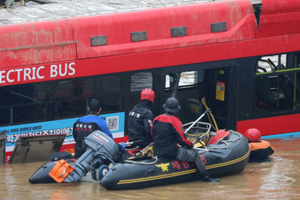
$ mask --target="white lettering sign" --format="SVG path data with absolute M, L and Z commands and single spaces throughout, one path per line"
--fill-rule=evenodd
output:
M 29 82 L 36 79 L 41 80 L 47 78 L 48 81 L 52 78 L 56 78 L 74 75 L 76 71 L 75 68 L 75 63 L 73 62 L 71 63 L 67 63 L 57 64 L 50 65 L 48 73 L 47 74 L 47 70 L 45 70 L 45 66 L 34 67 L 30 67 L 14 69 L 4 70 L 0 71 L 0 84 L 20 82 Z

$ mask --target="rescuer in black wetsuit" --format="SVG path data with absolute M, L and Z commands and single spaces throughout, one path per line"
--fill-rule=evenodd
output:
M 262 140 L 261 139 L 261 133 L 258 129 L 253 128 L 246 130 L 246 131 L 244 135 L 247 139 L 249 144 L 250 152 L 251 150 L 250 155 L 249 162 L 269 162 L 271 161 L 269 157 L 271 155 L 274 153 L 274 149 L 268 141 Z
M 135 106 L 134 107 L 129 113 L 128 119 L 129 141 L 130 142 L 141 140 L 141 142 L 136 142 L 131 146 L 134 147 L 138 146 L 142 148 L 144 148 L 145 147 L 152 142 L 153 142 L 151 135 L 151 129 L 153 118 L 153 114 L 151 110 L 152 105 L 154 101 L 155 95 L 154 91 L 151 89 L 146 88 L 148 89 L 144 89 L 141 93 L 140 103 Z
M 163 106 L 163 107 L 166 112 L 165 114 L 160 115 L 154 119 L 152 129 L 151 131 L 154 142 L 154 154 L 163 157 L 169 157 L 178 159 L 180 161 L 192 162 L 195 163 L 196 168 L 200 175 L 203 182 L 219 182 L 219 179 L 214 179 L 210 178 L 208 172 L 199 155 L 196 150 L 193 150 L 193 144 L 188 140 L 184 134 L 182 126 L 182 122 L 176 117 L 173 115 L 181 109 L 176 98 L 170 97 Z M 178 147 L 177 142 L 182 146 Z
M 91 133 L 96 130 L 99 130 L 105 133 L 112 138 L 113 138 L 112 133 L 109 131 L 108 126 L 105 121 L 105 120 L 100 117 L 99 116 L 100 113 L 102 108 L 101 107 L 100 101 L 96 99 L 92 99 L 89 103 L 88 110 L 89 114 L 85 116 L 80 118 L 74 123 L 73 130 L 73 136 L 76 143 L 75 144 L 75 157 L 79 157 L 84 153 L 86 149 L 84 144 L 83 143 L 84 139 Z M 125 149 L 125 144 L 121 142 L 119 146 L 120 150 Z

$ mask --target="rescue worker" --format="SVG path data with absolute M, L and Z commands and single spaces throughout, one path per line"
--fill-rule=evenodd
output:
M 268 141 L 262 140 L 261 139 L 261 133 L 258 129 L 252 128 L 247 130 L 246 131 L 244 135 L 247 139 L 249 144 L 250 152 L 251 150 L 250 155 L 249 162 L 269 162 L 271 161 L 269 157 L 270 154 L 271 156 L 274 152 L 274 149 Z
M 140 148 L 144 148 L 152 142 L 153 142 L 151 135 L 151 129 L 153 118 L 153 114 L 151 110 L 154 101 L 155 95 L 154 91 L 151 89 L 146 88 L 141 92 L 140 97 L 140 103 L 134 106 L 133 108 L 129 113 L 128 120 L 129 142 L 138 141 L 140 140 L 140 142 L 136 142 L 130 147 L 134 147 L 139 146 Z
M 196 150 L 193 150 L 193 144 L 188 140 L 187 140 L 182 127 L 182 122 L 178 118 L 174 116 L 181 108 L 178 104 L 177 98 L 172 97 L 167 99 L 167 100 L 163 107 L 166 112 L 165 114 L 160 115 L 154 119 L 152 129 L 152 135 L 154 142 L 154 154 L 160 157 L 169 157 L 177 159 L 180 161 L 192 162 L 195 164 L 197 171 L 198 171 L 203 182 L 219 182 L 219 179 L 214 179 L 210 178 L 208 172 L 199 155 Z M 181 145 L 180 147 L 176 144 L 178 143 Z
M 99 130 L 105 133 L 112 138 L 113 138 L 112 134 L 109 130 L 107 125 L 104 119 L 102 119 L 99 115 L 101 111 L 101 105 L 100 101 L 96 99 L 92 99 L 89 103 L 89 106 L 87 107 L 89 114 L 85 116 L 80 118 L 74 123 L 73 130 L 73 136 L 76 143 L 75 144 L 75 157 L 79 157 L 84 153 L 86 149 L 84 143 L 84 139 L 91 133 L 96 130 Z M 125 143 L 120 143 L 119 147 L 120 151 L 125 149 Z

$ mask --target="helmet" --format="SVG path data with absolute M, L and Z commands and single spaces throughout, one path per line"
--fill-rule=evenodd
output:
M 144 89 L 141 93 L 141 100 L 147 99 L 148 100 L 149 100 L 153 103 L 154 102 L 155 94 L 153 90 L 148 88 Z
M 163 107 L 165 111 L 174 113 L 178 112 L 181 108 L 178 104 L 178 100 L 176 98 L 172 97 L 171 97 L 169 98 L 168 98 L 166 102 L 163 106 Z
M 256 141 L 260 141 L 261 137 L 261 133 L 258 129 L 252 128 L 247 130 L 246 131 L 244 135 L 249 141 L 254 141 L 252 142 Z

